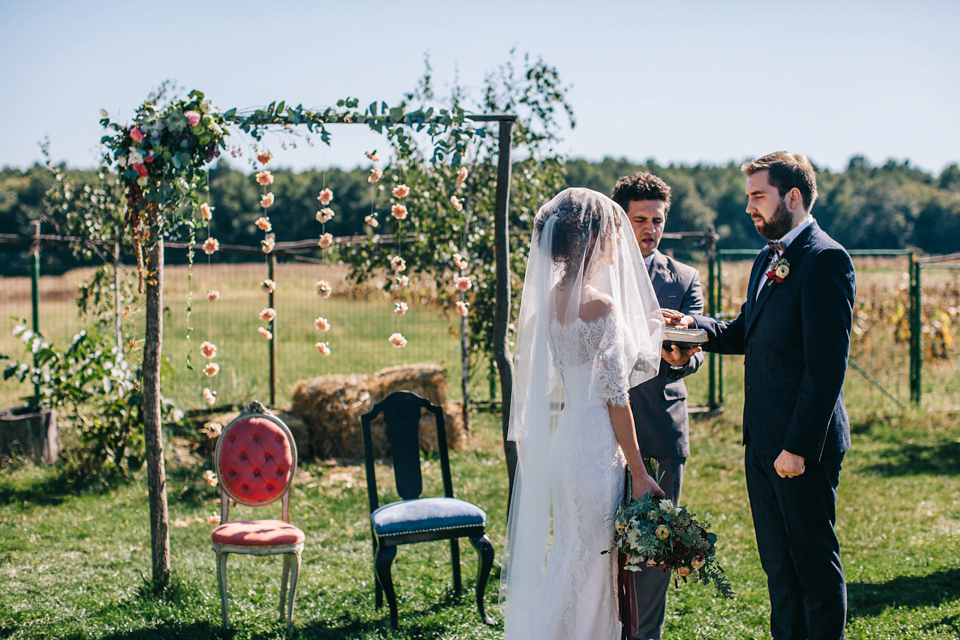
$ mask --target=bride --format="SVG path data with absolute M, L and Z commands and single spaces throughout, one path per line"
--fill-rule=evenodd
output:
M 571 188 L 560 193 L 540 209 L 536 217 L 521 303 L 515 377 L 508 437 L 518 444 L 518 468 L 508 521 L 508 542 L 500 593 L 505 602 L 505 636 L 508 640 L 619 639 L 622 631 L 618 616 L 616 553 L 602 553 L 613 548 L 615 513 L 623 497 L 625 466 L 630 468 L 633 495 L 664 494 L 644 469 L 628 400 L 628 389 L 658 374 L 663 320 L 633 233 L 623 210 L 606 196 L 587 189 Z

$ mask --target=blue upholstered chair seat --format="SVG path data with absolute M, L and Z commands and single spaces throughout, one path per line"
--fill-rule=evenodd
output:
M 418 541 L 425 535 L 430 539 L 445 537 L 444 532 L 449 532 L 449 537 L 459 537 L 471 535 L 470 530 L 475 529 L 482 534 L 486 517 L 485 512 L 477 506 L 458 499 L 441 497 L 405 500 L 384 505 L 372 512 L 370 516 L 376 536 L 385 544 L 399 544 Z

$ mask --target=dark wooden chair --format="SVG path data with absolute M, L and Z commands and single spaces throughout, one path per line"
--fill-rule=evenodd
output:
M 483 601 L 484 589 L 493 564 L 494 548 L 485 531 L 486 513 L 477 506 L 455 498 L 452 485 L 443 413 L 441 408 L 410 392 L 400 391 L 392 393 L 361 417 L 374 556 L 376 609 L 382 608 L 384 592 L 390 608 L 390 619 L 393 629 L 398 626 L 397 601 L 391 574 L 391 566 L 399 545 L 449 539 L 452 558 L 454 594 L 461 592 L 459 538 L 467 537 L 478 553 L 479 560 L 476 589 L 476 599 L 479 615 L 485 624 L 493 624 L 492 618 L 485 613 Z M 419 425 L 423 409 L 433 413 L 436 419 L 439 454 L 444 495 L 440 497 L 423 497 L 419 436 Z M 397 492 L 401 500 L 380 506 L 377 492 L 370 422 L 382 412 L 392 452 L 392 459 Z

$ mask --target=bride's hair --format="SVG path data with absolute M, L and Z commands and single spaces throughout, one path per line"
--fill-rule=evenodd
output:
M 562 266 L 564 280 L 579 270 L 582 263 L 589 262 L 594 246 L 602 227 L 612 221 L 615 227 L 619 227 L 619 218 L 607 211 L 608 207 L 604 207 L 604 200 L 614 204 L 601 194 L 585 189 L 570 188 L 562 192 L 541 208 L 534 220 L 534 231 L 539 244 L 543 228 L 550 219 L 556 218 L 553 230 L 551 247 L 542 247 L 548 249 L 554 262 Z

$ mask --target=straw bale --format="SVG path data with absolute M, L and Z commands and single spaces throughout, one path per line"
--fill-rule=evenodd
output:
M 467 437 L 459 404 L 446 401 L 447 386 L 446 373 L 441 367 L 431 364 L 416 364 L 391 367 L 370 375 L 328 375 L 300 381 L 294 384 L 290 411 L 291 419 L 298 422 L 295 434 L 300 455 L 304 458 L 359 457 L 363 455 L 363 448 L 360 419 L 375 404 L 394 391 L 410 391 L 443 407 L 448 446 L 453 449 L 461 449 Z M 423 450 L 437 452 L 436 426 L 432 414 L 425 414 L 421 420 L 419 441 Z M 370 426 L 375 456 L 382 457 L 389 455 L 390 449 L 382 417 L 378 417 Z

